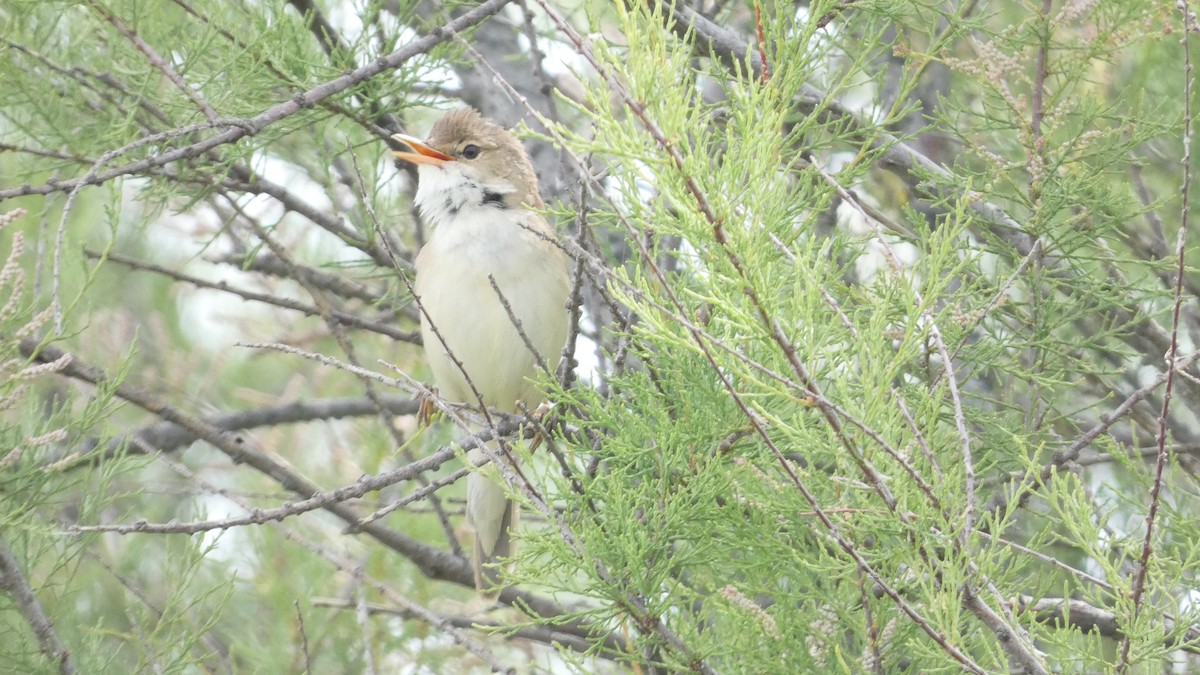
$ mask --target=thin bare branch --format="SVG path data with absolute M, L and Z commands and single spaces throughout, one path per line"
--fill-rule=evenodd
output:
M 280 121 L 382 73 L 396 68 L 416 56 L 425 54 L 451 37 L 454 32 L 460 32 L 480 23 L 501 10 L 510 0 L 486 0 L 428 35 L 409 42 L 402 48 L 355 69 L 342 76 L 316 86 L 253 117 L 222 123 L 227 129 L 210 137 L 105 171 L 90 173 L 81 178 L 64 180 L 38 186 L 27 185 L 0 190 L 0 201 L 20 196 L 71 191 L 84 186 L 102 184 L 118 177 L 145 172 L 149 169 L 198 156 L 218 147 L 236 142 L 248 136 L 252 136 Z M 177 136 L 193 132 L 177 130 L 167 133 Z
M 0 588 L 11 597 L 17 609 L 34 634 L 43 655 L 63 675 L 73 675 L 78 672 L 68 650 L 60 640 L 54 625 L 46 614 L 13 553 L 5 541 L 0 540 Z
M 1167 438 L 1169 427 L 1169 416 L 1176 379 L 1178 353 L 1190 212 L 1191 148 L 1194 121 L 1192 117 L 1193 68 L 1189 36 L 1198 28 L 1186 2 L 1179 0 L 1177 6 L 1182 17 L 1183 29 L 1182 33 L 1184 84 L 1183 96 L 1182 175 L 1180 191 L 1181 201 L 1180 224 L 1176 241 L 1176 271 L 1170 341 L 1165 357 L 1166 367 L 1162 404 L 1158 421 L 1157 454 L 1152 485 L 1148 497 L 1149 505 L 1145 521 L 1145 529 L 1141 553 L 1131 587 L 1133 614 L 1129 623 L 1134 622 L 1141 611 L 1146 579 L 1149 569 L 1154 547 L 1156 518 L 1160 507 L 1165 471 L 1170 459 L 1167 449 Z M 1127 672 L 1131 666 L 1130 657 L 1131 641 L 1127 635 L 1121 643 L 1120 673 Z

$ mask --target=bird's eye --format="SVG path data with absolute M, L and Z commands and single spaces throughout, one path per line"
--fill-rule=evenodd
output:
M 476 159 L 480 154 L 481 150 L 477 145 L 469 144 L 463 148 L 462 153 L 463 158 L 470 160 Z

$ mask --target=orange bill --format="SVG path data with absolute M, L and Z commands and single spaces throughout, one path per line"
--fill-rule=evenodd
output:
M 396 158 L 415 164 L 427 164 L 439 166 L 453 160 L 453 158 L 428 146 L 421 140 L 405 134 L 395 134 L 391 138 L 408 146 L 413 152 L 396 151 L 392 152 Z

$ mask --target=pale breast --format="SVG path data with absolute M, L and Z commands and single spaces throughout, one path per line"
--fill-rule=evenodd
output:
M 569 290 L 565 255 L 516 223 L 515 217 L 537 218 L 531 212 L 500 209 L 480 209 L 460 212 L 456 218 L 441 223 L 418 256 L 415 289 L 428 316 L 422 316 L 422 332 L 428 360 L 441 395 L 450 400 L 476 404 L 476 397 L 465 373 L 488 405 L 514 412 L 516 399 L 533 408 L 544 398 L 528 380 L 537 376 L 537 362 L 489 280 L 492 275 L 530 342 L 553 370 L 566 337 L 567 319 L 565 304 Z

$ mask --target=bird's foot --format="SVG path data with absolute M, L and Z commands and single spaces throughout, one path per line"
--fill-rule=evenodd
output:
M 417 414 L 417 420 L 420 427 L 428 427 L 437 414 L 438 410 L 433 400 L 433 396 L 436 395 L 436 389 L 431 388 L 427 394 L 423 394 L 420 398 Z
M 547 401 L 543 401 L 532 411 L 528 413 L 530 417 L 538 423 L 539 428 L 544 428 L 540 423 L 543 418 L 551 411 L 552 405 Z M 544 439 L 542 431 L 540 430 L 533 435 L 529 450 L 531 453 L 537 450 Z
M 552 410 L 553 406 L 547 401 L 542 401 L 533 412 L 532 410 L 531 416 L 536 420 L 541 420 Z

